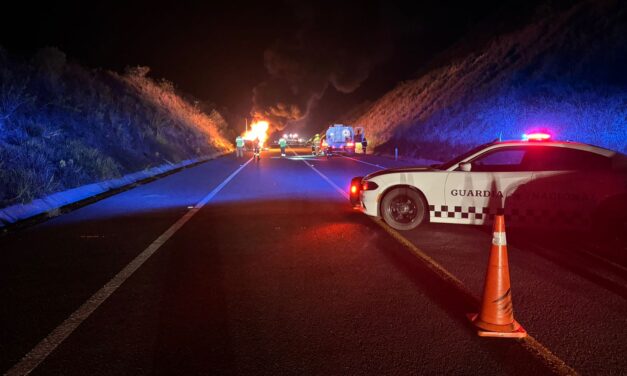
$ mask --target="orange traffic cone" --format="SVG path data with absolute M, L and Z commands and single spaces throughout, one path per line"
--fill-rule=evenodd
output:
M 481 310 L 479 314 L 469 314 L 468 316 L 478 330 L 478 335 L 484 337 L 495 337 L 522 338 L 527 336 L 527 332 L 518 322 L 514 320 L 508 261 L 504 219 L 504 215 L 495 215 L 492 244 L 484 288 Z

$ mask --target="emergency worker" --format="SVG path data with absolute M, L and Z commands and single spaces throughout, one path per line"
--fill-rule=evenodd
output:
M 286 151 L 287 142 L 282 136 L 279 140 L 279 144 L 281 151 L 281 156 L 283 157 L 287 156 L 286 155 L 285 149 Z
M 366 150 L 368 143 L 366 138 L 365 135 L 364 135 L 361 142 L 363 154 L 365 155 L 366 154 Z
M 257 137 L 253 142 L 253 147 L 254 157 L 258 162 L 260 158 L 261 144 L 260 139 Z
M 313 142 L 313 155 L 315 156 L 319 155 L 320 149 L 320 136 L 319 134 L 315 134 Z
M 241 136 L 237 136 L 236 141 L 236 158 L 243 157 L 244 153 L 243 154 L 244 145 L 244 141 L 242 137 Z

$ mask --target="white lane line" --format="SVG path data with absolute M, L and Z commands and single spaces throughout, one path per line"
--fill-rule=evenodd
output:
M 482 301 L 476 296 L 456 277 L 401 234 L 387 225 L 380 219 L 369 217 L 373 221 L 400 243 L 410 250 L 409 251 L 426 265 L 430 269 L 444 280 L 452 284 L 462 293 L 473 298 L 478 307 Z M 579 375 L 576 371 L 565 363 L 562 359 L 557 356 L 533 337 L 529 335 L 521 340 L 522 346 L 525 349 L 542 362 L 554 373 L 560 375 Z M 321 172 L 307 162 L 303 161 L 315 171 L 344 197 L 348 199 L 349 195 L 340 188 Z M 293 151 L 295 155 L 299 154 Z
M 21 360 L 4 374 L 9 376 L 20 375 L 28 375 L 58 347 L 84 321 L 104 302 L 168 240 L 208 202 L 228 184 L 235 176 L 251 162 L 251 158 L 228 177 L 154 241 L 106 284 L 94 294 L 46 337 L 42 340 L 27 354 Z
M 326 181 L 339 193 L 346 199 L 349 199 L 349 194 L 342 189 L 342 188 L 338 186 L 333 182 L 325 175 L 317 169 L 311 164 L 306 160 L 302 159 L 302 161 L 319 175 Z M 294 150 L 290 150 L 294 155 L 299 156 Z
M 346 199 L 349 199 L 349 194 L 340 187 L 338 186 L 334 183 L 327 177 L 312 165 L 308 163 L 309 162 L 303 160 L 303 162 L 304 162 L 317 173 L 334 188 L 339 193 Z
M 341 157 L 358 162 L 368 165 L 384 169 L 388 168 L 380 165 L 367 162 L 354 158 L 346 156 L 340 155 Z

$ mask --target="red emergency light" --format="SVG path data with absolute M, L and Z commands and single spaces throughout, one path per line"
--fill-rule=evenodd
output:
M 347 146 L 350 147 L 354 146 L 354 143 L 353 142 L 349 142 L 348 141 Z
M 350 191 L 350 196 L 349 194 L 350 201 L 353 206 L 358 206 L 359 204 L 359 193 L 362 179 L 364 179 L 361 177 L 356 177 L 351 180 Z
M 533 133 L 527 134 L 523 134 L 523 140 L 528 141 L 545 141 L 550 139 L 551 135 L 547 133 L 537 132 Z

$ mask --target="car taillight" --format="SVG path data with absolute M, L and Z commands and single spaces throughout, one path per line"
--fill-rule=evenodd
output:
M 347 146 L 350 147 L 354 146 L 354 143 L 353 142 L 349 142 L 348 141 Z
M 378 188 L 378 185 L 375 183 L 371 181 L 366 181 L 362 182 L 362 190 L 366 191 L 369 190 L 374 190 Z
M 361 186 L 361 182 L 363 178 L 364 177 L 356 177 L 351 180 L 349 191 L 350 192 L 349 196 L 349 200 L 353 206 L 357 206 L 359 203 L 359 193 Z

